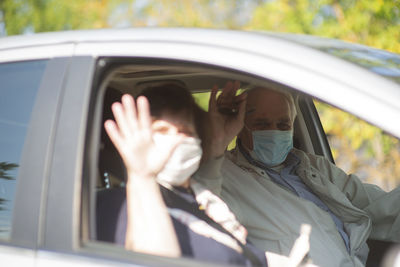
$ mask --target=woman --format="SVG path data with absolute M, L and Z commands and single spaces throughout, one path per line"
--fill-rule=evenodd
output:
M 199 184 L 189 179 L 199 166 L 202 154 L 199 136 L 195 121 L 199 121 L 199 110 L 188 90 L 176 84 L 167 84 L 145 89 L 137 99 L 137 109 L 134 100 L 130 95 L 124 95 L 121 103 L 114 103 L 112 109 L 116 122 L 110 120 L 105 122 L 106 131 L 119 152 L 127 169 L 128 179 L 126 187 L 127 193 L 126 205 L 122 209 L 119 220 L 117 241 L 122 242 L 124 238 L 126 248 L 134 251 L 172 257 L 185 256 L 207 261 L 252 266 L 267 266 L 265 253 L 258 250 L 246 241 L 247 232 L 221 200 Z M 240 96 L 239 114 L 244 114 L 245 96 Z M 278 258 L 280 265 L 282 259 L 287 260 L 286 257 L 268 255 L 269 264 Z

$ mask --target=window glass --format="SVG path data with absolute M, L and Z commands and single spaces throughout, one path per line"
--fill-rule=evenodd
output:
M 328 139 L 336 165 L 348 173 L 355 173 L 363 182 L 375 184 L 387 191 L 392 190 L 400 184 L 400 141 L 393 137 L 384 133 L 381 129 L 371 125 L 345 112 L 323 103 L 315 101 L 315 104 Z
M 16 182 L 22 150 L 34 102 L 47 61 L 28 61 L 30 62 L 6 63 L 0 64 L 0 86 L 1 90 L 0 105 L 0 239 L 6 239 L 10 237 L 11 227 L 12 213 Z

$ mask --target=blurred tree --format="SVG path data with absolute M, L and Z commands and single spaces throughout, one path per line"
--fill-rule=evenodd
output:
M 237 29 L 242 27 L 250 18 L 253 9 L 264 0 L 176 0 L 172 1 L 168 0 L 123 0 L 111 17 L 111 24 L 121 26 L 143 26 L 196 27 L 203 27 L 222 28 Z
M 366 182 L 376 184 L 386 190 L 391 190 L 400 184 L 400 141 L 386 134 L 378 128 L 367 123 L 345 112 L 323 103 L 315 101 L 316 106 L 322 122 L 325 131 L 328 135 L 328 138 L 336 164 L 349 173 L 355 173 Z
M 119 4 L 120 0 L 89 0 L 85 1 L 75 0 L 64 1 L 54 0 L 2 0 L 0 3 L 0 18 L 3 22 L 5 31 L 7 35 L 12 35 L 33 32 L 41 32 L 93 28 L 102 28 L 109 27 L 108 22 L 108 12 Z
M 273 0 L 264 2 L 255 9 L 253 16 L 245 28 L 254 30 L 255 29 L 285 32 L 300 33 L 310 34 L 340 39 L 365 44 L 371 46 L 396 52 L 400 52 L 400 45 L 398 41 L 400 37 L 400 0 L 381 0 L 377 1 L 363 0 L 351 1 L 345 0 Z
M 79 29 L 115 27 L 150 26 L 200 27 L 239 28 L 249 21 L 252 10 L 264 0 L 178 0 L 174 1 L 164 0 L 90 0 L 84 1 L 72 0 L 3 0 L 0 3 L 0 21 L 3 25 L 6 35 L 11 35 L 27 33 Z
M 15 179 L 14 177 L 8 174 L 8 172 L 18 167 L 18 165 L 14 163 L 4 162 L 0 162 L 0 179 L 12 180 Z
M 15 178 L 10 174 L 8 173 L 18 167 L 18 165 L 14 163 L 4 162 L 0 162 L 0 179 L 10 180 L 14 180 Z M 0 197 L 0 211 L 1 211 L 5 209 L 5 205 L 8 200 L 4 198 Z

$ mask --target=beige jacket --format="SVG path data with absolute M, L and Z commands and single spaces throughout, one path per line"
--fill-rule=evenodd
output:
M 229 152 L 223 157 L 208 162 L 202 166 L 195 176 L 196 180 L 202 183 L 216 194 L 221 196 L 249 232 L 249 240 L 261 249 L 281 254 L 288 256 L 295 240 L 299 236 L 300 226 L 303 222 L 312 225 L 310 240 L 311 245 L 309 255 L 315 264 L 322 266 L 363 266 L 368 255 L 367 238 L 395 241 L 400 241 L 400 189 L 396 189 L 388 193 L 374 185 L 364 184 L 354 175 L 348 175 L 323 157 L 307 154 L 293 148 L 294 153 L 300 158 L 301 162 L 296 171 L 299 176 L 311 189 L 343 222 L 350 239 L 350 254 L 347 249 L 330 215 L 309 201 L 298 197 L 287 189 L 273 182 L 263 170 L 247 162 L 241 153 L 237 151 Z

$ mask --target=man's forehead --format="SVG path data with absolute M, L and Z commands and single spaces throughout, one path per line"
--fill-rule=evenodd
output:
M 290 109 L 289 104 L 286 98 L 282 93 L 272 90 L 264 88 L 257 88 L 250 91 L 248 95 L 246 109 L 246 116 L 256 117 L 261 116 L 273 115 L 274 117 L 278 116 L 283 117 L 288 114 Z
M 272 89 L 262 87 L 258 87 L 247 91 L 248 99 L 250 102 L 256 100 L 264 99 L 272 97 L 284 97 L 283 93 L 277 91 Z

